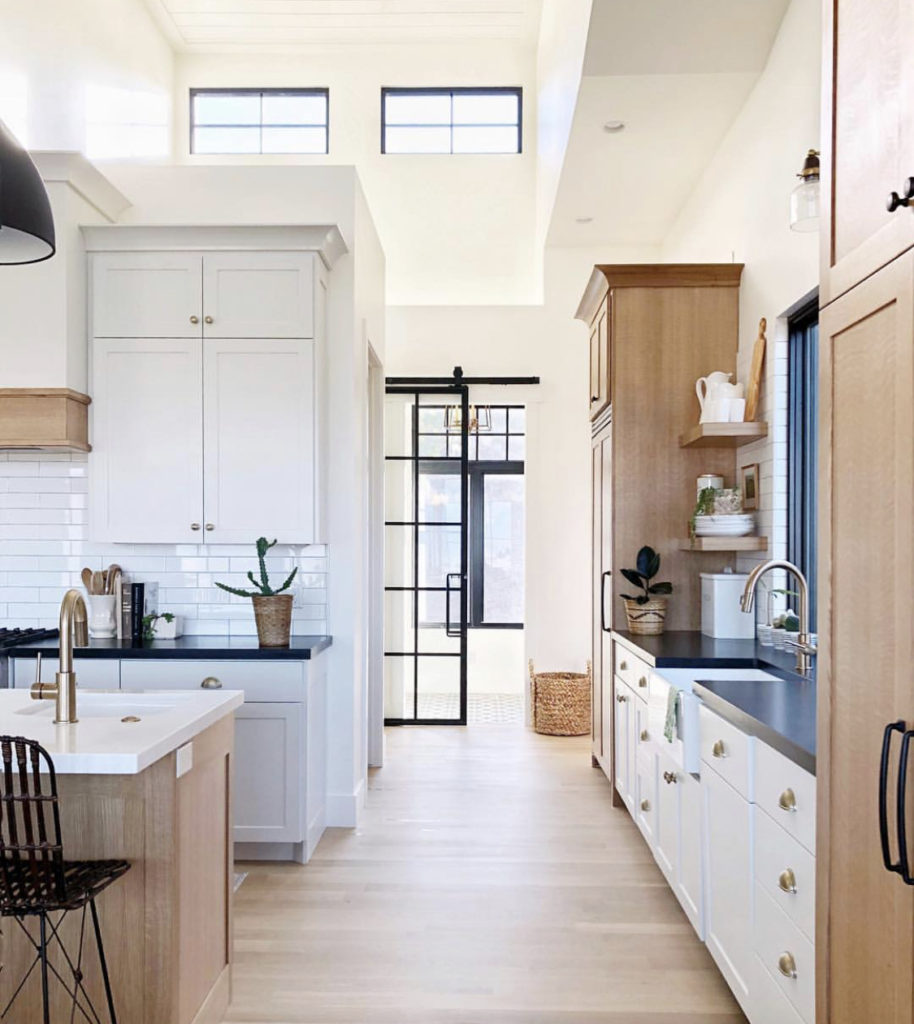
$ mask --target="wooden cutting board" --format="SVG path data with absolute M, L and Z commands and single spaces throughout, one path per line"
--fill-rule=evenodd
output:
M 767 323 L 766 318 L 762 317 L 759 323 L 759 332 L 755 343 L 746 395 L 745 422 L 755 422 L 758 411 L 759 398 L 766 351 L 766 335 Z

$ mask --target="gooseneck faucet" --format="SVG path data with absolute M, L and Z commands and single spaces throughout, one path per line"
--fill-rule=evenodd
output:
M 73 645 L 84 646 L 88 644 L 87 612 L 84 600 L 78 591 L 71 589 L 66 592 L 61 603 L 59 623 L 59 670 L 54 683 L 41 683 L 40 679 L 33 684 L 30 691 L 33 700 L 56 700 L 55 724 L 71 724 L 77 722 L 76 683 L 76 674 L 73 669 Z
M 792 573 L 797 580 L 799 593 L 799 633 L 795 644 L 796 654 L 796 670 L 804 675 L 810 671 L 815 650 L 809 643 L 809 592 L 808 583 L 800 568 L 788 561 L 775 559 L 756 566 L 749 575 L 740 602 L 743 612 L 749 613 L 753 611 L 756 588 L 762 576 L 773 570 L 781 569 Z

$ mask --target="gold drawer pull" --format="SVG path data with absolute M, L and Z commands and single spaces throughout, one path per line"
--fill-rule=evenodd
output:
M 650 805 L 649 800 L 645 799 L 640 802 L 640 807 L 643 812 L 650 812 Z
M 627 663 L 624 659 L 620 663 L 619 667 L 622 672 L 626 671 L 628 667 Z
M 676 773 L 667 771 L 664 771 L 663 775 L 664 781 L 668 784 L 674 784 L 678 782 L 678 779 Z
M 222 682 L 216 677 L 210 676 L 203 679 L 201 683 L 201 688 L 208 689 L 217 689 L 222 688 Z
M 786 868 L 780 875 L 778 881 L 779 888 L 785 893 L 793 895 L 797 893 L 796 877 L 792 869 Z
M 723 740 L 717 740 L 712 747 L 712 755 L 716 758 L 722 759 L 728 756 Z
M 648 680 L 646 676 L 641 676 L 638 681 L 639 688 L 646 688 L 648 685 Z
M 647 730 L 642 730 L 640 734 L 640 740 L 643 742 L 647 742 L 649 738 L 649 734 Z
M 787 788 L 780 796 L 778 802 L 781 809 L 789 813 L 795 813 L 797 810 L 797 805 L 795 793 L 791 788 Z
M 797 979 L 797 969 L 795 960 L 793 956 L 790 952 L 783 952 L 778 960 L 778 970 L 785 977 L 793 979 Z

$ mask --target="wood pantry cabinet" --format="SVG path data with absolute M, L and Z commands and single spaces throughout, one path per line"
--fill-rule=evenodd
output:
M 591 358 L 591 411 L 593 418 L 592 463 L 592 557 L 593 758 L 611 778 L 615 759 L 611 749 L 615 704 L 610 661 L 610 628 L 625 628 L 621 596 L 628 589 L 618 567 L 633 566 L 638 549 L 648 543 L 662 554 L 662 578 L 673 582 L 666 627 L 671 630 L 700 629 L 700 572 L 719 572 L 733 560 L 730 552 L 680 551 L 694 505 L 698 474 L 717 473 L 736 484 L 736 451 L 732 448 L 681 448 L 678 438 L 698 421 L 699 412 L 694 382 L 713 369 L 735 372 L 738 340 L 739 283 L 743 265 L 656 265 L 595 266 L 576 315 L 590 330 Z
M 105 542 L 238 543 L 264 533 L 285 543 L 311 543 L 320 540 L 318 475 L 318 386 L 323 340 L 325 273 L 316 254 L 295 252 L 98 252 L 91 258 L 92 334 L 93 452 L 90 461 L 90 527 L 92 540 Z
M 825 0 L 821 265 L 819 345 L 820 385 L 818 748 L 817 994 L 817 1024 L 909 1024 L 914 1017 L 914 887 L 906 885 L 899 870 L 885 869 L 901 862 L 898 839 L 899 733 L 889 747 L 886 774 L 880 772 L 886 727 L 895 722 L 914 729 L 914 708 L 911 582 L 914 564 L 914 268 L 914 204 L 888 211 L 884 202 L 891 190 L 903 195 L 914 170 L 914 0 Z M 883 614 L 869 618 L 861 631 L 859 617 L 861 576 L 884 579 Z M 885 797 L 886 850 L 880 835 L 880 793 Z M 900 808 L 910 835 L 914 816 L 910 801 Z

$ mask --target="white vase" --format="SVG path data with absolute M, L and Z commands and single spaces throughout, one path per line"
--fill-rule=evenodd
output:
M 89 636 L 93 638 L 113 638 L 116 634 L 115 607 L 116 597 L 112 595 L 88 595 L 88 628 Z

